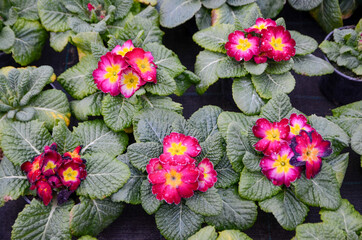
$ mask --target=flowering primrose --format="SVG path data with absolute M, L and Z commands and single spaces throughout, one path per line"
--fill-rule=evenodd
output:
M 260 165 L 262 172 L 268 179 L 272 181 L 274 185 L 281 186 L 279 185 L 285 184 L 288 188 L 291 182 L 293 182 L 300 177 L 302 169 L 301 167 L 297 167 L 290 164 L 290 160 L 294 155 L 293 151 L 286 142 L 281 144 L 280 151 L 277 153 L 273 152 L 270 156 L 264 156 L 261 160 Z
M 114 48 L 111 52 L 115 54 L 120 55 L 123 57 L 127 54 L 126 53 L 131 51 L 135 48 L 132 42 L 132 40 L 127 40 L 122 46 L 118 45 Z
M 199 163 L 198 167 L 197 167 L 200 173 L 198 182 L 199 186 L 198 185 L 198 190 L 202 192 L 206 192 L 209 188 L 213 187 L 217 180 L 217 173 L 214 169 L 212 162 L 207 158 L 205 158 Z
M 157 82 L 156 73 L 156 68 L 157 66 L 153 63 L 154 59 L 151 53 L 152 52 L 146 52 L 141 48 L 135 48 L 131 51 L 126 53 L 125 58 L 128 63 L 131 67 L 137 71 L 144 81 L 156 83 Z
M 227 55 L 231 57 L 233 57 L 238 61 L 240 61 L 244 59 L 245 61 L 249 61 L 254 56 L 259 54 L 259 38 L 251 35 L 249 34 L 246 38 L 244 32 L 238 30 L 228 35 L 228 39 L 229 41 L 225 44 L 225 48 L 227 51 Z
M 260 34 L 263 29 L 266 29 L 271 26 L 277 26 L 276 22 L 270 19 L 258 18 L 253 26 L 249 28 L 245 29 L 245 31 L 249 33 L 254 32 Z
M 146 83 L 147 82 L 143 81 L 139 74 L 134 70 L 131 68 L 127 68 L 127 69 L 123 71 L 120 77 L 120 90 L 123 96 L 127 98 L 128 98 L 132 96 L 138 89 Z
M 290 126 L 290 130 L 289 137 L 287 137 L 291 140 L 294 137 L 298 135 L 299 135 L 301 130 L 305 130 L 306 132 L 310 132 L 314 130 L 308 123 L 307 125 L 307 118 L 303 115 L 302 114 L 298 115 L 296 113 L 292 113 L 289 120 Z
M 315 131 L 309 133 L 304 130 L 302 130 L 299 135 L 293 138 L 292 141 L 291 146 L 293 150 L 295 155 L 293 157 L 290 161 L 291 164 L 295 166 L 306 166 L 306 176 L 308 179 L 312 178 L 318 174 L 321 168 L 322 164 L 322 157 L 327 157 L 332 153 L 331 144 L 329 141 L 323 140 L 320 134 Z

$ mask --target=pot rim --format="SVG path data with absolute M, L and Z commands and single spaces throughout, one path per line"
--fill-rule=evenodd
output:
M 362 82 L 362 80 L 360 80 L 357 78 L 352 77 L 345 74 L 340 71 L 331 64 L 331 63 L 325 54 L 323 52 L 324 59 L 333 66 L 334 69 L 335 72 L 342 77 L 343 77 L 349 80 L 357 82 Z M 355 25 L 350 25 L 348 26 L 344 26 L 337 29 L 346 29 L 355 28 Z M 334 32 L 334 30 L 333 30 L 326 36 L 324 40 L 329 40 Z

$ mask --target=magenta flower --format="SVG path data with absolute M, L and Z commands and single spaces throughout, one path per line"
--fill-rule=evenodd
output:
M 88 10 L 91 11 L 96 8 L 90 3 L 88 3 L 87 6 Z
M 252 32 L 258 33 L 260 34 L 263 29 L 266 29 L 271 26 L 277 26 L 276 22 L 270 19 L 258 18 L 256 21 L 255 25 L 247 29 L 244 30 L 249 33 Z
M 147 82 L 143 81 L 137 72 L 131 68 L 128 68 L 124 70 L 120 76 L 120 80 L 119 82 L 121 94 L 125 96 L 124 97 L 128 98 L 132 96 L 138 89 L 146 83 Z
M 294 137 L 292 140 L 291 146 L 293 150 L 295 155 L 293 157 L 289 162 L 294 166 L 306 166 L 306 176 L 308 179 L 312 178 L 318 174 L 321 168 L 322 164 L 322 157 L 327 157 L 332 153 L 331 144 L 329 141 L 323 140 L 320 134 L 315 131 L 309 132 L 309 133 L 304 130 L 302 130 L 299 135 Z
M 238 61 L 240 61 L 244 59 L 245 61 L 249 61 L 254 56 L 259 54 L 259 43 L 260 39 L 249 34 L 246 38 L 245 35 L 242 31 L 238 31 L 238 30 L 228 35 L 228 39 L 229 41 L 225 44 L 225 48 L 227 51 L 227 55 L 231 57 L 233 57 Z
M 118 45 L 112 50 L 112 53 L 119 55 L 121 55 L 123 58 L 126 54 L 126 53 L 131 51 L 135 48 L 132 42 L 132 40 L 127 40 L 122 46 Z
M 209 188 L 213 187 L 217 180 L 217 173 L 214 169 L 214 167 L 212 163 L 208 158 L 204 158 L 199 164 L 197 168 L 198 168 L 199 172 L 198 186 L 198 190 L 202 192 L 206 192 Z
M 254 59 L 255 63 L 259 64 L 264 63 L 267 61 L 267 55 L 266 57 L 265 53 L 260 53 L 259 55 L 255 56 L 254 55 Z
M 301 130 L 305 130 L 306 132 L 310 132 L 314 130 L 308 123 L 307 125 L 307 118 L 303 115 L 302 114 L 298 115 L 296 113 L 292 113 L 289 119 L 290 129 L 289 137 L 287 137 L 291 140 L 294 137 L 298 135 L 299 135 Z
M 144 81 L 156 83 L 157 82 L 157 78 L 156 77 L 157 73 L 156 68 L 158 67 L 153 63 L 154 59 L 151 53 L 152 52 L 146 52 L 141 48 L 134 48 L 133 50 L 126 53 L 125 58 L 128 63 L 141 77 Z
M 293 151 L 288 145 L 288 144 L 284 142 L 281 145 L 280 151 L 278 153 L 274 152 L 269 156 L 264 156 L 261 160 L 260 165 L 262 172 L 267 178 L 273 182 L 273 184 L 279 186 L 283 184 L 289 187 L 291 182 L 293 182 L 300 177 L 302 169 L 301 167 L 297 167 L 290 164 L 290 160 L 294 155 Z

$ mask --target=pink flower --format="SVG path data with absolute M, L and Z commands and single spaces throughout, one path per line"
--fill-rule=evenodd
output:
M 257 151 L 262 151 L 265 155 L 269 155 L 275 152 L 279 152 L 281 147 L 281 143 L 286 141 L 289 134 L 290 128 L 288 124 L 289 123 L 288 119 L 283 119 L 279 122 L 270 123 L 267 119 L 263 118 L 259 118 L 256 122 L 255 126 L 253 126 L 252 130 L 255 136 L 262 139 L 257 142 L 254 146 Z
M 228 39 L 229 41 L 225 44 L 225 48 L 227 51 L 227 55 L 231 57 L 233 57 L 238 61 L 240 61 L 244 59 L 245 61 L 249 61 L 254 55 L 258 55 L 259 53 L 259 43 L 260 39 L 249 34 L 246 39 L 243 32 L 238 30 L 228 35 Z
M 87 6 L 88 10 L 91 11 L 96 8 L 90 3 L 88 3 Z
M 135 48 L 131 51 L 126 53 L 125 58 L 128 63 L 141 77 L 144 81 L 156 83 L 157 81 L 156 74 L 157 74 L 156 70 L 157 66 L 153 63 L 154 59 L 151 53 L 152 52 L 146 52 L 141 48 Z
M 146 170 L 148 174 L 150 174 L 156 171 L 162 170 L 163 168 L 163 167 L 159 159 L 157 158 L 153 158 L 151 160 L 150 158 L 149 164 L 146 166 Z
M 299 134 L 301 130 L 305 130 L 306 132 L 310 132 L 314 130 L 308 123 L 307 125 L 307 118 L 303 115 L 302 114 L 298 115 L 296 113 L 292 113 L 289 120 L 290 126 L 290 131 L 288 139 L 292 140 L 291 139 Z
M 197 139 L 191 136 L 185 136 L 184 134 L 172 132 L 170 135 L 166 136 L 163 140 L 163 153 L 160 157 L 160 160 L 163 165 L 165 163 L 173 165 L 183 165 L 193 163 L 195 163 L 195 159 L 191 158 L 197 156 L 201 152 L 201 148 Z
M 120 76 L 120 83 L 119 81 L 120 89 L 120 90 L 123 96 L 127 98 L 131 97 L 138 89 L 146 83 L 147 82 L 143 81 L 137 72 L 131 68 L 128 68 L 124 70 Z
M 268 57 L 273 59 L 278 62 L 284 60 L 284 61 L 288 60 L 295 55 L 295 47 L 296 43 L 291 37 L 289 31 L 286 31 L 283 26 L 277 26 L 275 27 L 268 27 L 267 29 L 263 29 L 261 33 L 262 35 L 260 51 L 265 52 Z
M 295 155 L 293 157 L 289 162 L 294 166 L 306 166 L 306 177 L 309 179 L 315 177 L 319 172 L 321 168 L 322 164 L 322 157 L 327 157 L 332 153 L 332 149 L 330 148 L 331 142 L 323 140 L 320 134 L 315 131 L 309 133 L 304 130 L 302 130 L 299 135 L 294 137 L 292 140 L 291 146 L 293 150 Z
M 112 50 L 112 53 L 119 55 L 121 55 L 123 58 L 126 54 L 126 53 L 131 51 L 135 48 L 132 42 L 132 40 L 127 40 L 122 46 L 118 45 Z
M 148 177 L 149 183 L 153 184 L 152 189 L 152 193 L 155 194 L 158 200 L 164 200 L 171 205 L 172 203 L 179 204 L 182 198 L 190 198 L 198 188 L 198 182 L 199 172 L 194 164 L 181 165 L 173 166 L 168 164 L 164 164 L 162 169 L 149 173 Z
M 269 156 L 264 156 L 261 160 L 260 165 L 262 172 L 268 179 L 272 181 L 274 185 L 281 186 L 279 185 L 285 184 L 288 188 L 291 182 L 293 182 L 300 177 L 302 169 L 301 167 L 292 166 L 290 163 L 290 159 L 294 156 L 293 150 L 289 147 L 287 143 L 282 143 L 279 153 L 274 152 Z
M 260 53 L 259 55 L 255 56 L 254 55 L 254 59 L 255 63 L 260 64 L 265 63 L 267 61 L 267 57 L 266 57 L 265 53 Z
M 270 26 L 277 26 L 276 22 L 270 19 L 258 18 L 256 21 L 255 25 L 247 29 L 244 30 L 249 33 L 252 32 L 254 32 L 260 34 L 263 29 L 267 29 Z
M 199 177 L 198 181 L 199 187 L 198 185 L 198 190 L 202 192 L 206 192 L 209 188 L 213 187 L 217 180 L 217 173 L 214 169 L 212 162 L 207 158 L 204 158 L 199 164 L 197 168 L 198 168 L 199 172 Z
M 117 96 L 120 92 L 119 83 L 119 78 L 122 72 L 122 70 L 127 69 L 128 65 L 122 56 L 113 54 L 109 51 L 106 55 L 102 56 L 100 61 L 98 63 L 98 68 L 93 71 L 93 75 L 95 83 L 100 90 L 105 93 L 109 93 L 113 96 Z

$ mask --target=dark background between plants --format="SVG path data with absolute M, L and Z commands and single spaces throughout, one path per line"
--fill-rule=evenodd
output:
M 164 239 L 159 232 L 155 223 L 154 217 L 147 214 L 140 205 L 127 205 L 121 216 L 97 237 L 101 240 L 122 239 L 149 240 Z M 296 82 L 296 88 L 289 94 L 293 106 L 308 115 L 315 114 L 321 116 L 331 115 L 331 109 L 338 106 L 325 98 L 319 90 L 319 86 L 322 77 L 307 77 L 295 74 Z M 186 118 L 201 107 L 207 105 L 218 105 L 224 110 L 240 112 L 233 101 L 231 94 L 232 79 L 218 80 L 206 93 L 200 96 L 196 93 L 194 88 L 189 89 L 182 97 L 171 96 L 177 102 L 182 103 L 184 109 L 183 113 Z M 192 36 L 197 30 L 194 18 L 181 26 L 173 29 L 165 29 L 164 44 L 178 55 L 181 61 L 188 69 L 193 71 L 196 55 L 202 50 L 192 40 Z M 350 149 L 346 149 L 350 154 L 349 166 L 341 190 L 342 198 L 348 199 L 355 207 L 357 211 L 362 212 L 362 170 L 359 156 Z M 307 12 L 299 12 L 286 5 L 278 17 L 285 17 L 288 30 L 296 30 L 303 34 L 311 36 L 321 43 L 326 35 L 323 31 Z M 252 228 L 244 231 L 253 239 L 291 239 L 296 233 L 282 229 L 271 213 L 265 213 L 259 209 L 257 220 Z M 58 53 L 51 49 L 48 42 L 42 53 L 41 59 L 31 64 L 36 66 L 49 65 L 53 67 L 57 76 L 70 67 L 78 62 L 76 49 L 69 44 L 64 52 Z M 20 199 L 6 203 L 4 207 L 0 208 L 0 240 L 10 239 L 12 227 L 18 214 L 24 207 L 26 203 L 24 199 Z M 313 223 L 320 221 L 319 208 L 311 207 L 305 222 Z M 344 25 L 352 25 L 357 23 L 362 14 L 362 10 L 360 6 L 351 18 L 344 21 Z M 17 66 L 12 60 L 0 59 L 1 64 Z M 321 51 L 317 50 L 316 55 L 322 57 Z

